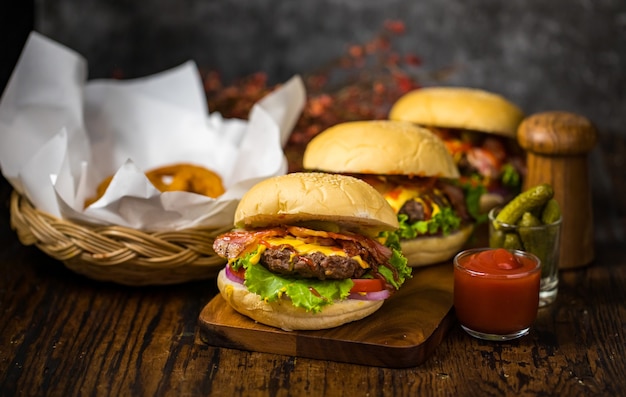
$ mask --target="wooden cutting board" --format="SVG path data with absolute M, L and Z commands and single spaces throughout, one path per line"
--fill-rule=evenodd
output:
M 453 265 L 449 262 L 439 265 L 413 269 L 413 277 L 376 312 L 367 318 L 328 330 L 310 331 L 286 331 L 260 324 L 234 311 L 219 294 L 204 307 L 199 317 L 200 337 L 206 343 L 214 346 L 358 364 L 383 367 L 400 368 L 416 366 L 424 362 L 438 345 L 453 322 Z

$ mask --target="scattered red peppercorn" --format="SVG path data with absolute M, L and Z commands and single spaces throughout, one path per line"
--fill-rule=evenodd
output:
M 357 44 L 348 46 L 346 53 L 323 69 L 302 75 L 307 91 L 307 102 L 289 140 L 286 150 L 290 171 L 301 170 L 300 157 L 304 147 L 316 134 L 337 123 L 358 120 L 385 119 L 392 104 L 401 96 L 409 91 L 421 87 L 409 70 L 421 64 L 420 58 L 413 54 L 401 55 L 394 51 L 392 37 L 404 34 L 406 29 L 403 21 L 389 20 L 384 23 L 383 30 L 370 41 L 362 45 Z M 218 72 L 210 71 L 203 74 L 204 84 L 210 111 L 217 111 L 227 118 L 235 118 L 246 119 L 253 105 L 278 86 L 269 86 L 266 74 L 259 72 L 239 79 L 225 87 Z M 337 76 L 344 81 L 337 82 Z

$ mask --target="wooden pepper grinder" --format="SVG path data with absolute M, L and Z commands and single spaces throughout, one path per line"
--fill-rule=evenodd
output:
M 517 138 L 522 148 L 526 150 L 528 173 L 524 181 L 524 190 L 541 183 L 549 183 L 554 187 L 555 198 L 561 206 L 562 214 L 559 268 L 566 269 L 588 265 L 594 258 L 593 233 L 593 220 L 588 165 L 588 154 L 596 144 L 597 134 L 595 128 L 587 118 L 567 112 L 551 111 L 532 115 L 523 120 L 518 129 Z

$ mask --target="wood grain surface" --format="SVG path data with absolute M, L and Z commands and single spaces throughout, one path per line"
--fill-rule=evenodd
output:
M 383 304 L 377 312 L 361 320 L 331 329 L 312 331 L 286 331 L 257 323 L 233 310 L 220 295 L 212 299 L 200 313 L 199 324 L 202 338 L 206 343 L 216 346 L 310 358 L 394 368 L 418 366 L 430 355 L 443 338 L 452 322 L 453 292 L 453 266 L 450 262 L 425 268 L 413 269 L 413 277 L 405 282 L 401 289 Z

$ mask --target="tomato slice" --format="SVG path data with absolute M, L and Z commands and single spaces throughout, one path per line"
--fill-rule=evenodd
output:
M 245 269 L 242 265 L 238 270 L 236 270 L 229 264 L 230 269 L 233 274 L 242 279 L 245 279 Z
M 360 292 L 373 292 L 382 291 L 385 287 L 383 281 L 379 279 L 352 279 L 354 285 L 350 291 L 351 293 Z

